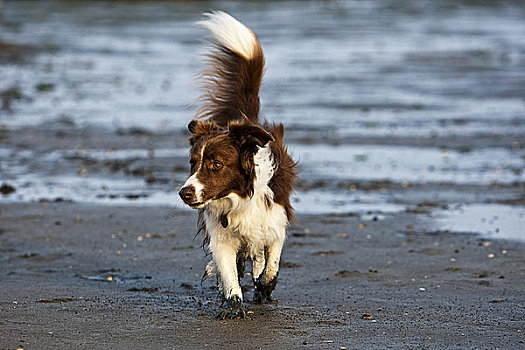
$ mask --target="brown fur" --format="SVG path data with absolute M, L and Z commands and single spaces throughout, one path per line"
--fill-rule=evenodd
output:
M 232 181 L 224 173 L 215 180 L 217 183 L 211 186 L 235 186 L 229 190 L 245 198 L 253 193 L 254 168 L 253 157 L 259 148 L 270 142 L 276 168 L 274 175 L 269 185 L 274 194 L 274 201 L 284 207 L 288 218 L 293 219 L 293 210 L 289 199 L 297 177 L 296 164 L 288 154 L 284 141 L 284 128 L 282 124 L 270 124 L 259 125 L 259 94 L 264 68 L 264 56 L 259 42 L 257 38 L 253 57 L 249 60 L 217 42 L 207 56 L 208 67 L 200 74 L 201 82 L 200 87 L 203 93 L 199 99 L 204 103 L 199 107 L 195 119 L 187 126 L 192 134 L 189 140 L 191 148 L 192 175 L 199 163 L 202 147 L 206 147 L 205 156 L 214 156 L 213 148 L 229 149 L 227 156 L 240 162 L 228 162 L 228 167 L 235 166 L 242 176 L 242 180 Z M 209 178 L 200 181 L 209 182 Z
M 275 172 L 269 184 L 274 194 L 274 201 L 284 207 L 289 219 L 293 219 L 293 210 L 289 200 L 296 177 L 296 164 L 287 153 L 286 147 L 283 143 L 284 131 L 282 124 L 260 126 L 247 121 L 231 121 L 228 125 L 228 129 L 222 129 L 213 122 L 214 121 L 195 121 L 190 124 L 190 128 L 193 132 L 189 140 L 192 147 L 190 153 L 191 175 L 201 168 L 198 178 L 205 186 L 205 199 L 219 199 L 233 192 L 244 198 L 250 197 L 253 193 L 253 182 L 255 178 L 255 165 L 253 159 L 259 147 L 263 147 L 269 142 L 274 156 Z M 224 166 L 219 170 L 212 170 L 211 166 L 213 161 L 220 161 Z
M 200 166 L 200 161 L 211 162 L 207 157 L 215 157 L 219 149 L 223 149 L 220 160 L 229 170 L 238 171 L 242 176 L 234 181 L 230 178 L 233 174 L 223 170 L 210 185 L 213 189 L 222 187 L 226 191 L 234 192 L 243 197 L 251 196 L 253 192 L 254 168 L 253 157 L 259 148 L 270 142 L 276 168 L 274 175 L 269 185 L 274 194 L 274 201 L 283 206 L 289 219 L 293 219 L 293 211 L 289 198 L 297 177 L 296 164 L 288 154 L 284 141 L 284 128 L 282 124 L 269 125 L 266 121 L 263 126 L 259 126 L 259 91 L 264 69 L 264 56 L 258 39 L 254 56 L 249 60 L 218 43 L 214 45 L 207 59 L 208 68 L 201 73 L 202 104 L 198 109 L 196 117 L 187 127 L 192 134 L 190 138 L 192 173 Z M 216 172 L 206 173 L 207 178 L 199 179 L 207 184 Z M 216 198 L 227 193 L 208 190 L 209 194 Z M 207 147 L 204 151 L 204 160 L 199 159 L 203 147 Z
M 207 56 L 208 68 L 200 74 L 201 86 L 203 93 L 200 98 L 203 103 L 197 111 L 196 119 L 208 118 L 221 127 L 226 127 L 231 120 L 241 120 L 246 118 L 253 123 L 257 123 L 260 108 L 259 93 L 264 67 L 264 57 L 260 45 L 258 45 L 253 58 L 249 60 L 223 46 L 217 44 Z
M 282 124 L 274 124 L 272 128 L 272 134 L 275 140 L 270 144 L 275 161 L 276 169 L 274 175 L 270 181 L 269 186 L 274 194 L 274 201 L 285 208 L 288 220 L 294 220 L 293 209 L 290 203 L 290 194 L 292 193 L 295 182 L 297 178 L 297 164 L 288 154 L 287 148 L 284 144 L 284 128 Z

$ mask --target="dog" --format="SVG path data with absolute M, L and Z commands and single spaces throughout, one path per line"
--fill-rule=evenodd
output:
M 196 115 L 188 125 L 190 150 L 190 176 L 178 193 L 185 204 L 198 210 L 198 231 L 204 233 L 204 245 L 212 255 L 212 260 L 207 264 L 204 278 L 216 274 L 220 289 L 224 298 L 218 315 L 219 319 L 245 317 L 240 280 L 244 275 L 244 261 L 251 261 L 253 281 L 255 289 L 254 300 L 261 303 L 271 301 L 271 293 L 276 287 L 280 258 L 289 222 L 293 219 L 293 210 L 290 200 L 297 174 L 297 164 L 292 160 L 283 141 L 284 135 L 283 124 L 259 123 L 260 100 L 259 93 L 264 67 L 264 56 L 260 43 L 253 31 L 228 14 L 220 11 L 206 14 L 204 20 L 197 23 L 211 31 L 212 40 L 206 60 L 207 66 L 199 75 L 202 93 Z

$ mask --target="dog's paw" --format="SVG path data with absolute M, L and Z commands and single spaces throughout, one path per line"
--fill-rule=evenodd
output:
M 254 301 L 258 303 L 272 303 L 275 301 L 271 298 L 271 294 L 275 288 L 277 283 L 277 275 L 273 279 L 265 283 L 259 277 L 255 282 L 255 288 Z
M 241 318 L 246 318 L 246 312 L 244 309 L 243 304 L 239 296 L 234 295 L 227 300 L 223 310 L 220 311 L 216 318 L 220 320 L 228 319 Z

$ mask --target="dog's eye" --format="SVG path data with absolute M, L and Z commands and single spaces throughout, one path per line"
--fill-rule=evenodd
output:
M 188 162 L 190 163 L 190 167 L 193 169 L 196 165 L 197 161 L 193 159 L 192 159 Z
M 219 170 L 223 167 L 223 163 L 217 160 L 214 160 L 211 166 L 212 170 Z

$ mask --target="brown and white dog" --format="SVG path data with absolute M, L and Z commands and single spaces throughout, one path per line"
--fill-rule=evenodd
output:
M 286 229 L 293 216 L 293 210 L 289 199 L 296 177 L 296 164 L 288 154 L 283 142 L 284 132 L 282 124 L 259 123 L 259 92 L 264 66 L 264 56 L 257 37 L 251 30 L 224 12 L 208 13 L 199 24 L 210 30 L 215 40 L 207 56 L 208 68 L 201 73 L 202 103 L 195 118 L 188 125 L 189 132 L 191 175 L 182 187 L 179 194 L 183 201 L 192 208 L 199 209 L 198 229 L 204 232 L 204 241 L 214 258 L 207 265 L 205 275 L 217 274 L 226 304 L 217 317 L 224 318 L 245 317 L 240 280 L 244 274 L 244 262 L 248 260 L 252 262 L 256 302 L 271 301 L 271 294 L 276 286 L 280 257 L 286 234 Z

